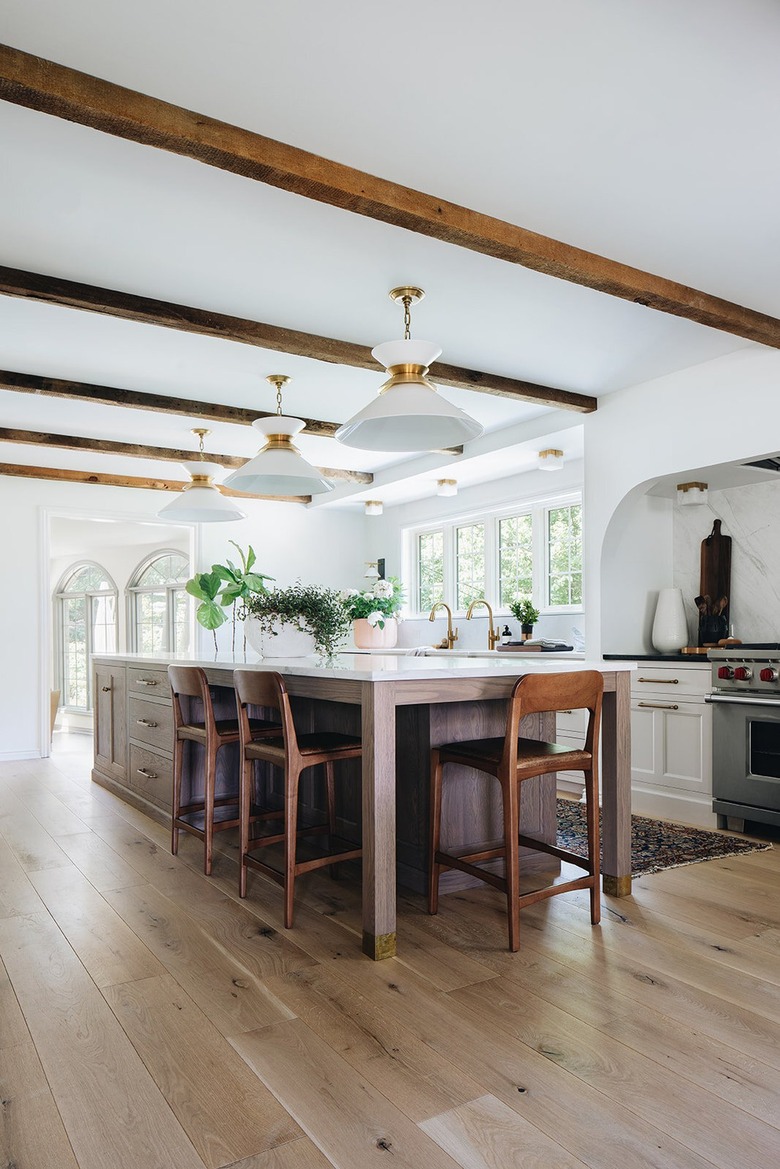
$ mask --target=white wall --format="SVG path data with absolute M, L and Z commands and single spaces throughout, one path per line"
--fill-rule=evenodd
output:
M 585 494 L 584 527 L 585 597 L 600 600 L 587 608 L 586 633 L 588 653 L 637 651 L 646 625 L 647 592 L 673 584 L 671 503 L 666 524 L 658 513 L 651 518 L 651 540 L 628 536 L 629 514 L 620 507 L 626 497 L 645 493 L 663 476 L 681 474 L 681 481 L 697 478 L 697 468 L 776 453 L 780 446 L 780 354 L 751 346 L 730 355 L 602 398 L 596 413 L 585 416 Z
M 51 600 L 47 566 L 42 563 L 41 517 L 43 509 L 96 515 L 123 514 L 134 519 L 153 518 L 167 497 L 154 491 L 40 481 L 26 481 L 0 476 L 0 538 L 3 551 L 3 571 L 0 575 L 0 649 L 3 667 L 0 671 L 0 758 L 31 758 L 41 753 L 42 695 L 49 690 L 49 645 L 43 643 L 50 622 Z M 340 587 L 351 583 L 362 571 L 367 554 L 363 546 L 366 517 L 338 511 L 311 511 L 298 505 L 246 500 L 249 519 L 232 524 L 202 525 L 197 567 L 203 570 L 232 551 L 227 542 L 231 537 L 245 547 L 250 541 L 258 552 L 258 567 L 288 584 L 299 575 L 306 584 L 317 582 Z

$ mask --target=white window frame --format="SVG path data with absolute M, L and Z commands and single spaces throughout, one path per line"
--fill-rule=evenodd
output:
M 63 573 L 54 594 L 54 625 L 57 651 L 56 656 L 56 674 L 57 684 L 62 696 L 62 710 L 83 714 L 91 714 L 94 710 L 93 680 L 91 663 L 94 634 L 92 615 L 92 600 L 96 597 L 113 597 L 115 601 L 115 644 L 119 645 L 119 599 L 117 587 L 112 577 L 99 562 L 90 560 L 78 560 Z M 85 619 L 86 641 L 85 646 L 86 662 L 87 706 L 75 706 L 67 703 L 65 687 L 66 677 L 65 659 L 66 655 L 64 607 L 67 601 L 79 597 L 84 598 L 86 605 Z M 66 587 L 68 581 L 83 568 L 96 568 L 110 585 L 108 589 L 96 589 L 80 591 L 68 591 Z
M 166 616 L 165 639 L 166 643 L 161 652 L 174 652 L 174 648 L 171 644 L 175 623 L 175 591 L 185 592 L 184 582 L 172 582 L 146 586 L 135 584 L 155 561 L 171 555 L 178 556 L 188 562 L 187 572 L 190 572 L 188 555 L 178 548 L 161 548 L 146 556 L 136 567 L 130 577 L 130 583 L 126 589 L 126 600 L 128 639 L 132 652 L 139 652 L 137 605 L 138 596 L 143 593 L 166 592 Z
M 408 615 L 413 618 L 428 617 L 429 610 L 421 611 L 419 599 L 419 537 L 426 533 L 441 531 L 443 535 L 443 549 L 444 563 L 442 600 L 450 606 L 455 616 L 464 617 L 466 610 L 455 606 L 457 591 L 456 556 L 456 528 L 482 522 L 485 527 L 485 595 L 497 616 L 506 617 L 510 612 L 508 606 L 498 604 L 500 579 L 499 568 L 499 520 L 529 513 L 532 518 L 532 547 L 534 570 L 532 602 L 542 615 L 561 615 L 583 612 L 584 605 L 555 606 L 547 603 L 549 572 L 548 513 L 558 508 L 582 504 L 582 491 L 574 490 L 485 510 L 481 509 L 451 515 L 444 519 L 406 527 L 402 531 L 404 569 L 407 583 Z

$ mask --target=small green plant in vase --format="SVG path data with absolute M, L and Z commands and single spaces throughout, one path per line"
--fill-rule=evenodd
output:
M 539 611 L 531 602 L 529 598 L 519 598 L 510 604 L 510 611 L 516 620 L 520 622 L 523 640 L 530 638 L 533 632 L 533 627 L 539 617 Z

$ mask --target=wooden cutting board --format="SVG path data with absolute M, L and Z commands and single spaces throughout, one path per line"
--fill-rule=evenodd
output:
M 700 596 L 709 596 L 713 604 L 718 598 L 725 597 L 729 598 L 729 603 L 723 611 L 727 629 L 729 628 L 731 556 L 732 538 L 721 533 L 721 519 L 715 519 L 712 531 L 701 543 Z

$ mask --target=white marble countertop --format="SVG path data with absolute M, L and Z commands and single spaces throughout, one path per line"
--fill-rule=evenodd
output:
M 204 657 L 166 654 L 147 655 L 136 653 L 108 653 L 92 655 L 95 661 L 108 660 L 143 666 L 165 668 L 171 663 L 191 664 L 206 669 L 244 667 L 273 670 L 289 675 L 329 678 L 349 678 L 359 681 L 396 681 L 466 677 L 485 678 L 500 676 L 510 677 L 533 673 L 577 672 L 587 670 L 597 670 L 601 672 L 628 672 L 637 665 L 631 661 L 607 661 L 596 659 L 571 660 L 571 654 L 494 654 L 489 658 L 482 656 L 443 655 L 414 657 L 406 655 L 345 653 L 337 655 L 327 663 L 315 658 L 261 658 L 249 651 L 245 658 L 243 654 Z

